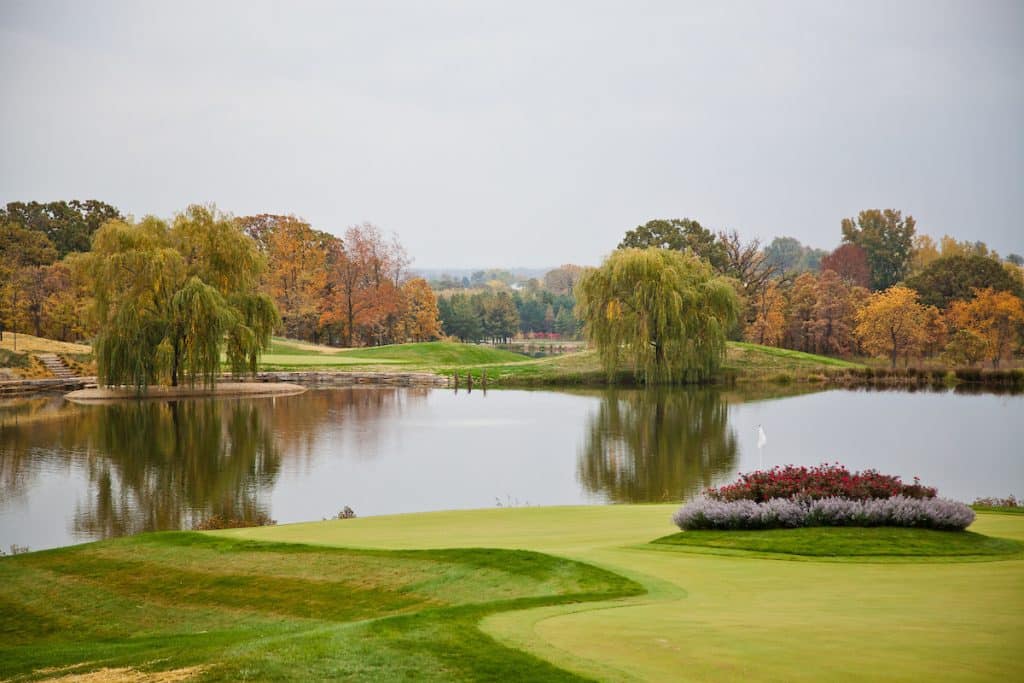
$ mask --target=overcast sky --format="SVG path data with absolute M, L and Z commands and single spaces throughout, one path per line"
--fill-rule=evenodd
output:
M 599 262 L 627 230 L 652 218 L 691 217 L 714 229 L 736 227 L 745 238 L 790 235 L 822 249 L 838 245 L 840 220 L 865 208 L 898 208 L 917 217 L 919 231 L 985 242 L 1003 253 L 1024 251 L 1024 2 L 957 2 L 522 2 L 53 2 L 0 0 L 0 201 L 98 198 L 133 214 L 169 216 L 193 202 L 213 202 L 230 213 L 293 213 L 332 233 L 366 220 L 398 234 L 419 267 L 528 266 Z

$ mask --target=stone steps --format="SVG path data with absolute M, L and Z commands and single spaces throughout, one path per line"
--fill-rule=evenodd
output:
M 69 368 L 61 358 L 55 354 L 49 353 L 39 353 L 34 355 L 54 377 L 60 379 L 74 379 L 76 376 L 75 372 Z

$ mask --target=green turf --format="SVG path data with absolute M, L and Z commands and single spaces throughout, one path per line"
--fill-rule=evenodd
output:
M 534 680 L 571 680 L 577 678 L 533 656 L 499 644 L 478 629 L 479 619 L 493 612 L 561 603 L 599 600 L 641 593 L 640 586 L 618 575 L 584 564 L 534 552 L 495 549 L 413 550 L 351 550 L 240 540 L 184 532 L 147 535 L 0 559 L 0 678 L 43 678 L 43 669 L 60 668 L 75 674 L 107 668 L 165 672 L 201 665 L 204 680 L 321 680 L 327 678 L 371 680 L 505 680 L 518 677 Z
M 1010 539 L 995 538 L 967 531 L 955 532 L 893 527 L 809 527 L 794 529 L 779 529 L 756 531 L 688 531 L 659 538 L 653 543 L 676 547 L 697 547 L 820 557 L 939 557 L 945 558 L 1018 555 L 1024 550 L 1024 544 Z
M 1008 514 L 1024 514 L 1024 506 L 995 506 L 974 505 L 970 506 L 977 512 Z
M 329 347 L 318 347 L 274 338 L 270 350 L 261 357 L 261 368 L 332 368 L 342 366 L 406 365 L 402 370 L 435 370 L 460 366 L 471 366 L 498 363 L 529 361 L 527 356 L 479 345 L 442 342 L 429 342 L 348 349 L 337 349 Z
M 492 614 L 483 621 L 484 630 L 506 644 L 536 654 L 568 670 L 603 680 L 712 680 L 839 681 L 993 680 L 1018 678 L 1020 665 L 1020 633 L 1024 632 L 1024 561 L 1013 558 L 981 562 L 868 562 L 807 557 L 802 561 L 780 561 L 744 551 L 708 553 L 682 552 L 649 542 L 674 530 L 670 518 L 677 504 L 552 508 L 510 508 L 377 517 L 215 532 L 227 536 L 344 546 L 419 548 L 485 545 L 541 551 L 598 565 L 643 583 L 649 593 L 622 601 L 557 606 Z M 971 530 L 987 536 L 1024 540 L 1024 516 L 980 513 Z
M 262 356 L 261 367 L 268 370 L 296 370 L 317 368 L 342 371 L 372 369 L 429 372 L 464 377 L 469 373 L 478 381 L 486 374 L 490 383 L 496 386 L 605 385 L 608 379 L 594 350 L 537 359 L 481 345 L 440 342 L 432 342 L 350 349 L 334 349 L 275 339 L 269 352 Z M 825 372 L 860 367 L 857 363 L 807 353 L 745 343 L 730 342 L 722 376 L 761 380 L 783 377 L 791 380 L 820 375 Z M 634 383 L 630 370 L 624 366 L 616 375 L 615 382 L 623 384 Z
M 346 355 L 366 359 L 394 359 L 424 365 L 439 365 L 443 366 L 485 364 L 528 361 L 529 357 L 520 354 L 481 345 L 446 342 L 425 342 L 353 349 L 346 351 Z
M 812 354 L 794 350 L 742 342 L 729 342 L 727 366 L 739 369 L 776 370 L 788 370 L 793 371 L 825 368 L 838 369 L 862 368 L 862 364 L 837 358 Z

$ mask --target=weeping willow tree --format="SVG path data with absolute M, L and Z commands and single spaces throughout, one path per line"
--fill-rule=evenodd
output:
M 204 206 L 191 206 L 170 224 L 150 216 L 137 224 L 119 220 L 108 222 L 94 234 L 92 251 L 75 258 L 74 268 L 85 278 L 95 295 L 92 310 L 98 329 L 95 345 L 100 382 L 106 386 L 130 385 L 140 389 L 155 383 L 213 385 L 220 371 L 222 351 L 234 372 L 255 371 L 260 353 L 269 345 L 271 333 L 281 320 L 271 299 L 255 290 L 265 265 L 252 240 L 242 233 L 231 218 Z
M 671 250 L 651 248 L 616 250 L 601 266 L 584 274 L 576 288 L 578 317 L 585 322 L 585 334 L 596 345 L 603 366 L 611 380 L 624 362 L 629 364 L 637 380 L 649 384 L 706 382 L 719 368 L 725 352 L 726 333 L 738 316 L 740 306 L 733 287 L 725 280 L 715 276 L 709 266 L 695 257 Z

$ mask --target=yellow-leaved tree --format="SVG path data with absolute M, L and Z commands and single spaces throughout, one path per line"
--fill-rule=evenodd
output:
M 763 345 L 780 346 L 785 333 L 786 317 L 785 300 L 775 282 L 770 282 L 759 292 L 754 294 L 754 320 L 746 326 L 744 334 L 747 341 Z
M 410 341 L 419 342 L 437 339 L 442 336 L 437 299 L 428 282 L 422 278 L 412 278 L 401 285 L 401 311 L 400 315 L 401 323 L 401 341 Z
M 928 313 L 925 307 L 919 303 L 917 291 L 901 286 L 893 286 L 886 290 L 872 295 L 865 306 L 858 312 L 856 333 L 866 351 L 876 355 L 888 355 L 891 360 L 891 365 L 894 369 L 900 352 L 908 355 L 922 346 L 927 340 Z
M 1019 326 L 1024 325 L 1024 302 L 1018 297 L 1009 292 L 986 288 L 975 291 L 975 298 L 969 301 L 955 301 L 950 308 L 948 317 L 955 327 L 969 331 L 984 341 L 985 349 L 985 357 L 992 361 L 993 367 L 998 368 L 1000 361 L 1011 353 L 1020 340 Z

